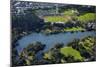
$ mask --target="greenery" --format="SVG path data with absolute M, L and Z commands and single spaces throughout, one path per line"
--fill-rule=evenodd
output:
M 95 38 L 93 37 L 87 37 L 81 40 L 75 40 L 71 43 L 67 45 L 70 46 L 75 49 L 79 51 L 81 55 L 85 58 L 88 58 L 90 60 L 95 60 Z
M 91 37 L 89 36 L 84 38 L 79 40 L 80 39 L 76 39 L 71 42 L 65 46 L 63 46 L 65 45 L 61 43 L 60 45 L 60 43 L 56 44 L 55 45 L 54 47 L 47 51 L 42 53 L 41 55 L 41 59 L 38 60 L 37 54 L 40 53 L 38 52 L 44 50 L 45 46 L 45 45 L 39 42 L 34 43 L 30 44 L 26 47 L 24 48 L 22 52 L 18 55 L 19 59 L 18 60 L 14 60 L 14 64 L 17 65 L 30 65 L 41 64 L 45 64 L 60 63 L 68 63 L 77 62 L 90 61 L 94 61 L 95 59 L 95 55 L 96 57 L 95 52 L 95 37 Z
M 82 62 L 83 59 L 80 54 L 80 52 L 76 50 L 71 47 L 64 47 L 60 49 L 60 51 L 65 57 L 72 56 L 74 60 L 81 60 Z
M 81 27 L 74 27 L 70 28 L 64 28 L 64 31 L 85 31 L 85 29 Z
M 72 16 L 73 15 L 77 15 L 78 13 L 78 11 L 76 10 L 70 9 L 65 11 L 64 10 L 64 15 Z
M 41 42 L 37 42 L 35 43 L 30 44 L 25 48 L 24 48 L 22 52 L 19 54 L 19 58 L 20 58 L 18 62 L 17 61 L 17 65 L 29 65 L 34 64 L 36 59 L 36 55 L 39 51 L 44 49 L 45 47 L 45 45 L 40 43 Z M 20 64 L 23 63 L 25 64 Z
M 48 22 L 67 22 L 73 19 L 74 18 L 76 18 L 78 13 L 76 10 L 67 10 L 62 13 L 61 14 L 63 15 L 59 16 L 55 16 L 57 15 L 51 16 L 44 16 L 44 20 Z
M 79 21 L 84 23 L 94 21 L 96 20 L 96 14 L 94 13 L 87 13 L 83 15 L 80 15 L 78 18 Z
M 45 21 L 50 22 L 68 22 L 69 21 L 68 16 L 45 16 L 44 19 Z

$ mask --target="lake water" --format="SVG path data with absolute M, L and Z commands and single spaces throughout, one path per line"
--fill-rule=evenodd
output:
M 68 44 L 68 43 L 73 41 L 75 39 L 81 39 L 88 36 L 96 36 L 96 32 L 94 31 L 90 31 L 92 32 L 86 31 L 88 32 L 79 32 L 69 33 L 71 32 L 62 33 L 54 34 L 46 35 L 42 33 L 33 33 L 29 35 L 22 37 L 19 41 L 18 39 L 19 46 L 17 48 L 18 52 L 21 52 L 22 51 L 24 47 L 26 47 L 31 43 L 37 42 L 37 41 L 42 43 L 43 44 L 47 45 L 45 46 L 47 47 L 43 50 L 45 51 L 53 47 L 55 44 L 60 43 L 64 43 L 64 45 Z

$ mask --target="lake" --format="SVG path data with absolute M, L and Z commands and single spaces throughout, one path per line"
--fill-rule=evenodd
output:
M 37 42 L 41 42 L 41 43 L 46 45 L 45 49 L 42 51 L 46 51 L 53 47 L 55 44 L 59 43 L 63 43 L 64 45 L 68 44 L 68 43 L 73 41 L 75 39 L 81 39 L 88 36 L 94 36 L 95 37 L 96 36 L 96 32 L 94 31 L 88 31 L 84 32 L 75 32 L 73 33 L 69 32 L 54 34 L 46 35 L 42 33 L 33 33 L 23 37 L 19 40 L 18 41 L 19 46 L 17 46 L 18 53 L 22 51 L 23 49 L 23 48 L 27 47 L 30 43 L 33 43 L 39 41 Z

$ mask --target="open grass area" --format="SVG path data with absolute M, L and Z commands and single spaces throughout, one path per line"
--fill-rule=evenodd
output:
M 65 28 L 64 31 L 84 31 L 86 30 L 81 27 L 73 27 L 71 28 Z
M 68 22 L 70 19 L 70 17 L 66 16 L 45 16 L 44 19 L 45 21 L 50 22 Z
M 80 54 L 80 52 L 76 50 L 71 47 L 64 47 L 60 49 L 60 52 L 67 57 L 70 56 L 74 56 L 72 57 L 76 60 L 82 60 L 83 59 Z
M 50 22 L 67 22 L 73 18 L 71 17 L 75 17 L 76 19 L 77 11 L 73 10 L 67 10 L 62 13 L 64 15 L 60 16 L 55 16 L 57 15 L 53 16 L 45 16 L 44 19 L 45 21 Z
M 94 13 L 87 13 L 83 15 L 80 15 L 78 18 L 78 19 L 80 22 L 84 22 L 84 23 L 92 21 L 95 21 L 96 19 L 96 14 Z

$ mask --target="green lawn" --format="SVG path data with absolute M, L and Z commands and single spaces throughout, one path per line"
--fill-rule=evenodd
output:
M 60 49 L 60 52 L 67 57 L 69 56 L 73 56 L 75 60 L 82 60 L 83 59 L 80 54 L 80 52 L 76 50 L 71 47 L 64 47 Z
M 45 16 L 44 19 L 45 21 L 50 22 L 66 22 L 70 19 L 66 16 Z
M 83 31 L 86 30 L 81 27 L 73 27 L 71 28 L 65 28 L 64 31 Z
M 78 19 L 80 22 L 84 22 L 85 23 L 91 21 L 95 21 L 96 19 L 96 14 L 94 13 L 87 13 L 83 15 L 80 15 L 78 18 Z
M 45 16 L 44 19 L 45 21 L 50 22 L 67 22 L 73 18 L 71 17 L 75 17 L 76 19 L 76 16 L 78 12 L 78 11 L 70 9 L 71 10 L 64 10 L 66 11 L 62 12 L 63 16 Z

